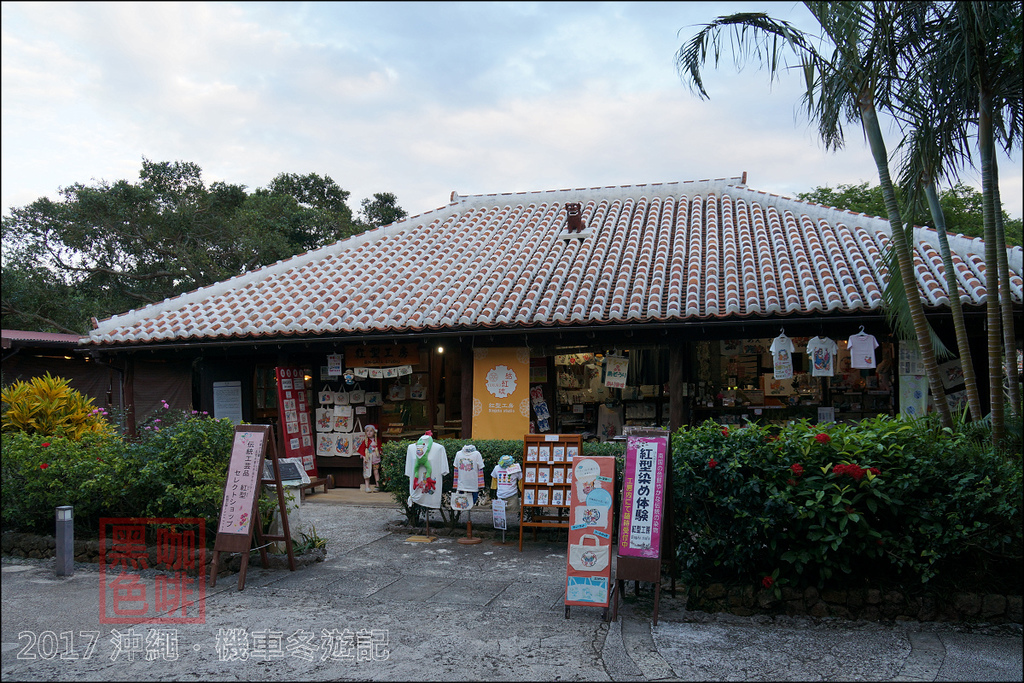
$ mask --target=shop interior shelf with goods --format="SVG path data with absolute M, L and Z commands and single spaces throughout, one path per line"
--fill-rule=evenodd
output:
M 575 353 L 555 356 L 555 369 L 557 410 L 555 427 L 561 432 L 580 434 L 587 438 L 606 440 L 620 434 L 623 426 L 654 427 L 667 422 L 669 413 L 669 396 L 667 386 L 663 383 L 638 384 L 644 380 L 633 370 L 629 371 L 628 384 L 621 388 L 608 387 L 605 379 L 610 356 L 600 353 Z M 644 352 L 631 350 L 618 351 L 618 360 L 629 358 L 633 364 Z
M 840 340 L 833 345 L 834 354 L 822 368 L 821 356 L 813 360 L 807 350 L 812 338 L 794 337 L 786 366 L 781 370 L 776 367 L 776 357 L 771 348 L 775 340 L 769 338 L 697 343 L 694 361 L 696 376 L 690 394 L 692 422 L 698 424 L 708 419 L 714 419 L 724 424 L 744 424 L 751 421 L 766 424 L 781 424 L 800 419 L 834 421 L 857 420 L 877 414 L 892 414 L 894 409 L 891 376 L 892 343 L 879 344 L 877 368 L 852 368 L 846 340 Z

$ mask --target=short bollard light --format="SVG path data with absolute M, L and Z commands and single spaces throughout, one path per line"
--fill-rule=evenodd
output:
M 56 576 L 72 576 L 74 572 L 74 537 L 73 506 L 57 506 L 56 511 Z

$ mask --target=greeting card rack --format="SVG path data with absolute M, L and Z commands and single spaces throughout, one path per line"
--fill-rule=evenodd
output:
M 523 496 L 520 512 L 519 549 L 522 550 L 524 528 L 533 528 L 534 541 L 537 537 L 537 530 L 542 528 L 553 529 L 569 528 L 570 489 L 572 481 L 572 458 L 582 454 L 582 436 L 571 434 L 528 434 L 524 437 L 523 466 Z M 528 508 L 530 512 L 530 520 L 526 520 Z

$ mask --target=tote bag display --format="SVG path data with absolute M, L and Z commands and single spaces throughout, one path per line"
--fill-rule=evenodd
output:
M 315 415 L 315 426 L 317 432 L 329 432 L 333 431 L 334 413 L 333 409 L 327 408 L 317 408 Z
M 410 389 L 410 400 L 426 400 L 426 392 L 418 379 L 415 384 L 414 383 Z
M 346 433 L 351 432 L 353 427 L 353 412 L 351 406 L 336 406 L 334 410 L 334 416 L 333 431 L 337 432 Z
M 365 392 L 365 405 L 368 407 L 378 407 L 382 405 L 382 392 Z
M 350 396 L 349 391 L 340 391 L 334 392 L 334 405 L 339 406 L 346 406 L 350 404 Z
M 316 455 L 323 457 L 331 457 L 336 455 L 335 450 L 334 432 L 317 433 L 316 450 Z
M 365 441 L 366 437 L 361 428 L 357 428 L 350 436 L 350 455 L 355 456 L 360 455 L 359 450 Z
M 452 492 L 450 499 L 451 509 L 459 511 L 468 510 L 473 507 L 473 502 L 472 493 L 460 492 Z
M 349 455 L 350 447 L 350 434 L 344 433 L 333 433 L 334 443 L 334 455 L 341 457 L 346 457 Z
M 572 568 L 578 571 L 601 571 L 608 566 L 610 546 L 601 546 L 599 537 L 587 533 L 581 537 L 579 544 L 569 544 L 569 563 Z M 592 540 L 594 544 L 587 544 L 588 540 Z
M 318 403 L 325 405 L 329 405 L 334 403 L 334 393 L 329 387 L 325 385 L 323 389 L 318 394 Z
M 388 392 L 388 398 L 390 402 L 402 401 L 406 400 L 406 391 L 407 387 L 399 382 L 397 381 L 390 386 Z
M 357 383 L 354 388 L 349 392 L 349 404 L 360 404 L 364 403 L 366 391 L 362 390 Z

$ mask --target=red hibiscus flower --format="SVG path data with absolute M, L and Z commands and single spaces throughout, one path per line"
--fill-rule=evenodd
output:
M 45 442 L 40 445 L 43 447 L 48 447 L 50 446 L 50 442 Z
M 40 469 L 46 469 L 50 466 L 46 463 L 42 463 L 40 466 Z
M 714 459 L 710 459 L 708 462 L 708 467 L 713 469 L 717 466 L 718 462 Z
M 798 463 L 794 463 L 790 468 L 794 476 L 798 477 L 802 475 L 805 469 Z
M 771 576 L 764 576 L 762 580 L 762 584 L 765 589 L 769 589 L 773 585 L 774 581 Z
M 722 432 L 723 436 L 727 436 L 729 435 L 729 431 L 727 427 L 726 427 L 722 429 Z
M 825 433 L 820 433 L 815 436 L 815 440 L 819 443 L 823 444 L 831 442 L 831 437 Z

